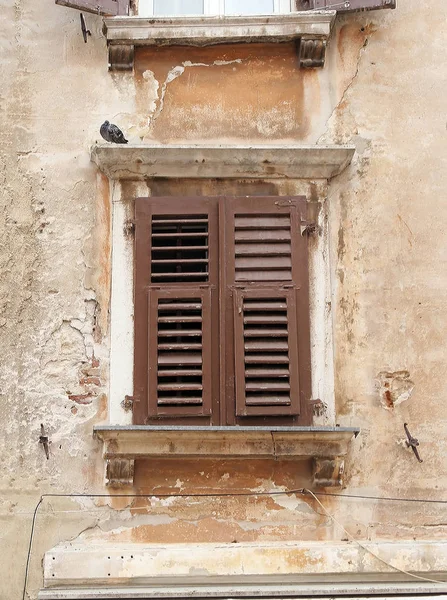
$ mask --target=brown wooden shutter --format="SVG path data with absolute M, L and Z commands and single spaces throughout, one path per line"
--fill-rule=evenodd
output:
M 310 396 L 310 368 L 308 298 L 307 239 L 301 235 L 301 219 L 305 220 L 306 198 L 256 198 L 243 198 L 227 199 L 226 217 L 227 303 L 232 302 L 232 315 L 227 311 L 226 335 L 228 344 L 233 340 L 233 355 L 230 357 L 227 378 L 234 381 L 235 402 L 233 407 L 236 417 L 293 417 L 292 422 L 308 422 L 309 418 L 307 407 Z
M 386 9 L 387 8 L 392 9 L 396 8 L 396 0 L 316 0 L 296 0 L 296 10 L 335 10 L 340 13 L 370 10 Z
M 148 422 L 166 419 L 191 422 L 191 418 L 210 420 L 213 404 L 217 399 L 218 374 L 213 378 L 213 369 L 218 367 L 218 337 L 211 335 L 217 321 L 218 295 L 218 250 L 217 205 L 214 199 L 180 198 L 157 198 L 153 199 L 137 199 L 136 205 L 135 348 L 135 388 L 136 404 L 134 418 L 136 422 Z
M 56 4 L 83 11 L 98 14 L 96 15 L 108 16 L 127 15 L 129 12 L 129 0 L 55 0 Z

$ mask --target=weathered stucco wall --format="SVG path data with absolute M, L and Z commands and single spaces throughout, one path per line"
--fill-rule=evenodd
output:
M 138 53 L 135 74 L 109 74 L 100 17 L 87 16 L 91 37 L 83 44 L 77 11 L 30 0 L 1 0 L 2 36 L 0 40 L 1 114 L 0 328 L 2 345 L 0 419 L 4 429 L 0 442 L 0 538 L 3 571 L 0 598 L 20 599 L 32 512 L 41 493 L 104 493 L 101 448 L 92 438 L 92 426 L 107 419 L 111 230 L 108 183 L 90 162 L 89 148 L 99 137 L 99 126 L 106 117 L 122 126 L 132 141 L 187 142 L 355 142 L 358 151 L 352 165 L 330 184 L 327 202 L 332 253 L 337 423 L 362 427 L 361 437 L 354 443 L 347 470 L 348 492 L 390 496 L 446 498 L 447 464 L 444 450 L 447 383 L 444 375 L 447 298 L 445 232 L 447 226 L 444 99 L 447 68 L 438 58 L 445 43 L 446 2 L 401 1 L 397 10 L 339 17 L 324 71 L 298 71 L 293 45 L 224 46 L 210 49 L 165 48 Z M 50 499 L 43 503 L 36 530 L 28 585 L 32 599 L 41 585 L 43 552 L 62 541 L 102 539 L 127 542 L 341 540 L 346 536 L 308 499 L 282 497 L 206 500 Z M 282 462 L 218 463 L 156 462 L 138 464 L 136 493 L 264 490 L 303 487 L 307 471 Z M 325 506 L 358 539 L 442 539 L 447 535 L 443 508 L 436 505 L 324 499 Z M 421 464 L 402 445 L 404 421 L 420 440 Z M 49 461 L 38 442 L 42 422 L 51 439 Z

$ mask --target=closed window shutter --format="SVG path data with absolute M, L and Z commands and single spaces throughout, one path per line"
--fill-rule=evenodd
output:
M 211 295 L 210 289 L 205 290 L 189 289 L 185 286 L 182 290 L 174 289 L 150 290 L 149 298 L 149 417 L 171 416 L 209 415 L 211 411 Z
M 217 359 L 218 339 L 211 336 L 217 318 L 218 284 L 217 258 L 218 246 L 216 202 L 197 199 L 136 199 L 136 276 L 135 319 L 137 326 L 135 336 L 135 386 L 138 398 L 147 399 L 147 405 L 134 411 L 137 422 L 156 420 L 164 418 L 188 420 L 192 417 L 209 417 L 212 410 L 213 387 L 212 368 Z
M 83 11 L 98 14 L 96 15 L 108 16 L 127 15 L 129 12 L 129 0 L 55 0 L 56 4 Z
M 368 10 L 388 9 L 392 9 L 396 8 L 396 0 L 326 0 L 298 0 L 298 4 L 303 3 L 301 8 L 297 10 L 306 10 L 311 9 L 318 10 L 331 9 L 341 13 L 350 12 L 356 12 Z
M 235 411 L 237 417 L 288 416 L 299 416 L 302 411 L 303 400 L 309 400 L 310 364 L 308 340 L 307 239 L 300 234 L 301 219 L 305 219 L 306 199 L 277 197 L 273 198 L 242 198 L 228 199 L 226 220 L 227 234 L 226 246 L 227 260 L 227 298 L 233 298 L 233 322 L 226 327 L 228 341 L 232 338 L 234 347 Z

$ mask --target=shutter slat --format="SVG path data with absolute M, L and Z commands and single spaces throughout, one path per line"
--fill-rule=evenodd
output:
M 271 324 L 278 324 L 287 323 L 287 315 L 275 315 L 263 316 L 247 314 L 243 318 L 244 324 L 264 324 L 267 322 Z
M 266 271 L 260 270 L 260 265 L 259 267 L 250 271 L 243 271 L 238 273 L 237 281 L 290 281 L 290 273 L 291 269 L 286 271 L 276 270 L 268 270 Z
M 158 370 L 158 377 L 165 377 L 188 376 L 201 376 L 203 373 L 201 369 L 193 370 L 183 369 L 178 368 L 174 369 L 169 369 L 165 370 L 161 369 Z M 180 366 L 181 365 L 175 365 Z
M 199 219 L 195 218 L 188 219 L 184 218 L 175 218 L 175 217 L 163 219 L 158 218 L 158 216 L 154 215 L 153 221 L 158 224 L 165 225 L 174 225 L 183 224 L 192 225 L 199 224 L 208 223 L 208 218 L 203 218 Z
M 245 358 L 245 362 L 247 365 L 254 364 L 258 365 L 265 364 L 271 365 L 272 364 L 289 364 L 289 359 L 287 354 L 282 355 L 278 354 L 270 354 L 264 353 L 261 355 L 252 355 L 254 356 L 246 355 Z
M 171 354 L 167 355 L 158 355 L 158 365 L 162 366 L 177 365 L 183 365 L 190 366 L 195 365 L 202 366 L 202 356 L 199 354 L 195 354 L 176 353 L 175 355 Z
M 176 407 L 186 405 L 202 405 L 202 397 L 178 396 L 163 396 L 158 399 L 158 404 L 161 406 L 167 406 Z
M 178 303 L 174 301 L 168 304 L 164 304 L 160 303 L 159 306 L 159 313 L 168 311 L 185 310 L 201 310 L 201 303 L 188 302 Z
M 195 322 L 198 323 L 202 322 L 201 316 L 158 316 L 158 323 L 191 323 Z
M 245 244 L 241 242 L 237 246 L 235 250 L 235 257 L 246 256 L 268 256 L 266 257 L 275 256 L 291 256 L 291 245 L 288 243 L 271 243 L 267 245 L 261 244 Z
M 268 340 L 261 340 L 257 341 L 253 340 L 246 340 L 244 346 L 245 350 L 253 352 L 274 351 L 287 351 L 288 347 L 288 342 L 286 341 L 276 340 L 272 341 Z
M 205 281 L 208 277 L 208 271 L 203 271 L 199 273 L 190 272 L 186 273 L 175 272 L 175 269 L 172 269 L 172 271 L 168 273 L 160 274 L 153 274 L 151 279 L 155 282 L 156 281 L 166 280 L 168 282 L 172 282 L 172 279 L 188 279 L 196 281 Z
M 289 396 L 268 395 L 262 396 L 264 395 L 255 394 L 257 395 L 248 395 L 246 399 L 246 403 L 250 406 L 290 406 L 291 402 Z
M 264 270 L 274 270 L 287 268 L 291 269 L 291 260 L 289 256 L 280 257 L 282 256 L 250 257 L 243 256 L 245 257 L 237 257 L 235 261 L 235 266 L 238 271 L 250 270 L 262 266 Z
M 287 377 L 291 374 L 288 368 L 282 368 L 276 369 L 266 367 L 268 368 L 246 368 L 245 373 L 246 378 L 267 377 Z M 272 367 L 269 360 L 269 367 Z
M 197 337 L 202 335 L 201 330 L 196 330 L 176 329 L 162 329 L 164 330 L 159 330 L 158 337 L 174 337 L 193 336 Z
M 259 216 L 250 214 L 248 215 L 236 215 L 234 221 L 236 230 L 241 229 L 289 229 L 290 223 L 289 214 L 277 215 L 271 215 Z
M 168 232 L 164 232 L 152 233 L 152 240 L 173 239 L 177 239 L 181 240 L 184 238 L 201 238 L 208 239 L 208 232 L 201 233 L 203 232 L 183 232 L 175 232 L 174 233 Z
M 160 391 L 180 391 L 184 390 L 191 391 L 201 391 L 204 387 L 200 384 L 195 384 L 183 383 L 179 384 L 160 384 L 156 387 Z
M 252 382 L 246 382 L 246 392 L 269 391 L 273 391 L 284 392 L 290 390 L 290 386 L 288 383 L 274 382 L 258 382 L 260 383 Z
M 252 310 L 256 312 L 260 311 L 265 312 L 270 312 L 274 311 L 283 310 L 287 308 L 287 304 L 285 302 L 277 301 L 268 302 L 256 301 L 252 301 L 251 299 L 247 299 L 245 303 L 245 313 L 248 314 Z
M 290 229 L 273 230 L 267 229 L 262 230 L 254 229 L 249 229 L 245 230 L 235 230 L 235 239 L 236 243 L 248 243 L 261 241 L 265 243 L 284 242 L 290 241 Z
M 168 351 L 185 350 L 200 350 L 201 352 L 202 346 L 201 342 L 197 344 L 193 343 L 188 344 L 188 343 L 177 342 L 177 343 L 174 342 L 170 343 L 166 343 L 158 344 L 158 349 L 163 351 L 170 350 Z
M 270 329 L 264 328 L 258 328 L 256 329 L 246 329 L 245 333 L 245 337 L 257 337 L 255 338 L 264 337 L 276 337 L 274 338 L 283 337 L 289 336 L 287 330 Z

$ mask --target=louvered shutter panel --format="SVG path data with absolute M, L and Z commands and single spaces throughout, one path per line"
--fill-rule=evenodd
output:
M 227 296 L 233 299 L 233 326 L 235 398 L 236 417 L 263 416 L 297 416 L 301 414 L 304 400 L 308 400 L 310 373 L 308 342 L 307 239 L 300 233 L 301 217 L 305 218 L 306 199 L 276 197 L 272 198 L 243 198 L 229 199 L 227 205 L 227 283 L 229 292 Z
M 356 12 L 368 10 L 388 9 L 392 9 L 396 8 L 396 0 L 314 0 L 297 0 L 297 10 L 335 10 L 341 13 L 352 12 Z
M 108 16 L 127 15 L 129 12 L 129 0 L 55 0 L 56 4 L 83 11 L 98 14 L 96 15 Z
M 136 333 L 135 382 L 139 397 L 147 398 L 146 422 L 167 418 L 180 420 L 195 417 L 209 417 L 212 409 L 213 383 L 212 377 L 213 359 L 217 359 L 217 338 L 212 337 L 213 324 L 217 317 L 217 207 L 214 200 L 158 198 L 154 199 L 138 199 L 136 203 L 136 297 Z M 139 421 L 143 416 L 140 408 Z

